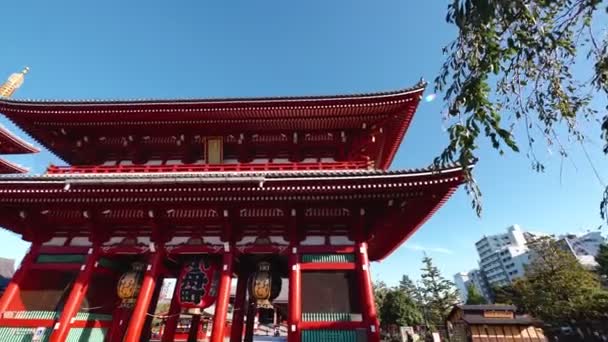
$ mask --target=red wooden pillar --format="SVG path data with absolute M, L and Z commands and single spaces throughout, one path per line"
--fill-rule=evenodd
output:
M 105 339 L 109 342 L 122 342 L 125 329 L 125 326 L 129 324 L 129 319 L 131 316 L 132 310 L 127 308 L 115 308 L 112 315 L 112 323 L 108 333 L 109 336 Z
M 252 342 L 253 340 L 254 329 L 254 325 L 257 308 L 254 300 L 252 299 L 248 302 L 247 307 L 247 315 L 245 331 L 244 342 Z
M 125 341 L 139 341 L 141 336 L 142 330 L 144 326 L 149 306 L 153 296 L 163 256 L 163 249 L 161 245 L 157 251 L 150 256 L 150 261 L 147 268 L 131 318 L 126 334 Z
M 369 267 L 369 260 L 367 250 L 367 243 L 358 241 L 356 253 L 357 257 L 356 264 L 359 281 L 360 291 L 360 298 L 362 311 L 363 321 L 368 332 L 368 342 L 380 342 L 379 325 L 375 305 L 372 283 Z
M 163 330 L 162 339 L 163 342 L 170 342 L 174 341 L 174 337 L 177 326 L 179 320 L 179 316 L 181 312 L 181 309 L 178 298 L 179 294 L 178 292 L 177 279 L 176 284 L 170 306 L 166 323 Z
M 4 313 L 10 306 L 10 305 L 18 294 L 19 294 L 20 288 L 32 264 L 34 264 L 38 256 L 41 245 L 41 243 L 36 242 L 32 243 L 28 252 L 23 259 L 19 268 L 13 276 L 9 284 L 5 290 L 0 301 L 0 314 Z
M 288 303 L 289 307 L 288 334 L 288 342 L 300 342 L 301 338 L 300 324 L 301 318 L 301 274 L 299 262 L 299 255 L 297 251 L 297 247 L 293 247 L 289 256 L 289 294 Z
M 200 329 L 201 315 L 192 315 L 190 328 L 187 341 L 190 342 L 196 342 L 198 339 L 198 337 Z
M 222 261 L 223 267 L 219 285 L 218 294 L 215 311 L 213 319 L 212 333 L 210 342 L 224 342 L 224 334 L 226 323 L 226 319 L 228 308 L 232 275 L 233 259 L 233 252 L 229 250 L 224 252 Z
M 55 325 L 55 327 L 50 337 L 50 342 L 63 342 L 67 337 L 71 326 L 72 320 L 76 315 L 85 296 L 91 279 L 93 275 L 99 256 L 99 248 L 97 244 L 94 247 L 90 249 L 85 261 L 74 283 L 61 313 L 59 320 Z
M 242 339 L 244 315 L 246 308 L 246 304 L 247 280 L 248 274 L 245 270 L 241 269 L 239 275 L 238 274 L 237 287 L 235 297 L 233 315 L 230 342 L 240 342 Z

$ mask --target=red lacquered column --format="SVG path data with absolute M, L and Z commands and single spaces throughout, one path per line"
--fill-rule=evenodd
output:
M 169 310 L 168 315 L 169 316 L 166 321 L 165 326 L 163 330 L 162 339 L 163 342 L 170 342 L 174 341 L 174 337 L 177 326 L 179 320 L 179 316 L 181 309 L 178 298 L 178 292 L 177 281 L 176 283 L 174 291 Z
M 288 298 L 289 309 L 288 342 L 300 342 L 301 336 L 300 326 L 301 316 L 301 273 L 299 265 L 299 255 L 296 247 L 292 247 L 289 259 L 289 300 Z
M 33 264 L 38 256 L 41 245 L 41 243 L 32 243 L 29 251 L 23 259 L 19 268 L 13 276 L 9 284 L 5 290 L 0 301 L 0 314 L 4 313 L 10 306 L 16 296 L 19 294 L 20 288 L 25 277 L 32 264 Z
M 242 337 L 243 330 L 244 314 L 246 307 L 245 301 L 246 297 L 247 285 L 247 272 L 241 269 L 238 277 L 235 298 L 230 341 L 233 342 L 241 341 L 243 336 Z
M 190 342 L 195 342 L 199 339 L 198 338 L 200 327 L 201 315 L 192 315 L 191 323 L 187 341 Z
M 133 313 L 126 333 L 125 341 L 131 342 L 135 342 L 140 340 L 141 335 L 150 303 L 153 296 L 160 267 L 161 262 L 163 257 L 162 252 L 163 248 L 159 247 L 157 252 L 153 253 L 150 258 L 150 262 L 144 277 Z
M 213 321 L 212 333 L 210 342 L 224 342 L 224 333 L 229 302 L 231 281 L 232 277 L 233 253 L 230 251 L 223 253 L 223 261 L 222 259 L 223 267 L 218 292 L 218 296 Z
M 252 342 L 253 340 L 254 329 L 254 325 L 257 308 L 255 302 L 252 300 L 248 302 L 247 307 L 247 317 L 245 331 L 244 342 Z
M 375 305 L 372 283 L 369 268 L 369 260 L 367 252 L 367 245 L 365 242 L 361 242 L 357 244 L 357 251 L 356 249 L 357 260 L 356 265 L 359 276 L 360 292 L 360 297 L 362 310 L 363 322 L 368 333 L 368 342 L 380 342 L 379 327 Z
M 85 296 L 97 262 L 99 258 L 99 246 L 95 246 L 90 249 L 85 262 L 72 288 L 65 304 L 58 322 L 55 326 L 55 329 L 49 338 L 51 342 L 64 342 L 69 332 L 72 318 L 76 315 Z

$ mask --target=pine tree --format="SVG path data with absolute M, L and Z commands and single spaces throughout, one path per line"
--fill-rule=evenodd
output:
M 572 254 L 565 251 L 554 240 L 543 238 L 531 244 L 533 258 L 526 271 L 525 277 L 516 281 L 513 286 L 515 295 L 512 301 L 521 309 L 547 322 L 553 322 L 557 323 L 568 322 L 573 319 L 591 319 L 601 317 L 606 314 L 608 293 L 602 289 L 596 275 L 583 267 Z
M 469 284 L 467 288 L 467 299 L 466 304 L 468 305 L 472 305 L 487 304 L 487 302 L 485 298 L 481 295 L 477 289 L 473 284 Z
M 597 272 L 603 277 L 608 278 L 608 244 L 602 244 L 595 259 L 597 261 L 598 265 Z
M 382 281 L 377 281 L 373 283 L 373 289 L 376 308 L 377 312 L 381 312 L 388 290 L 386 283 Z
M 414 299 L 409 296 L 399 288 L 394 288 L 389 290 L 386 294 L 385 300 L 380 311 L 380 319 L 383 325 L 395 324 L 401 326 L 412 326 L 421 324 L 423 320 L 422 314 L 415 302 Z
M 427 325 L 432 329 L 443 325 L 448 314 L 451 309 L 458 301 L 458 297 L 457 292 L 453 283 L 442 276 L 438 269 L 433 263 L 431 258 L 425 255 L 423 259 L 422 278 L 422 285 L 421 289 L 424 307 L 423 310 Z
M 405 293 L 408 297 L 412 298 L 417 305 L 420 305 L 422 301 L 421 294 L 420 296 L 420 291 L 408 275 L 403 275 L 401 280 L 400 280 L 398 288 Z
M 512 284 L 500 286 L 493 286 L 492 290 L 494 297 L 494 303 L 499 304 L 513 304 L 520 301 L 518 297 L 519 295 Z

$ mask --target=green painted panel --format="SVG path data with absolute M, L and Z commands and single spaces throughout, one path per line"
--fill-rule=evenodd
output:
M 83 312 L 78 312 L 76 315 L 75 320 L 92 320 L 107 321 L 111 321 L 112 319 L 112 315 L 106 314 L 93 313 Z
M 86 256 L 81 254 L 42 254 L 37 257 L 36 263 L 75 263 L 80 264 L 84 263 Z
M 102 267 L 114 270 L 121 270 L 125 268 L 125 266 L 121 263 L 111 259 L 107 258 L 100 258 L 98 262 L 99 266 Z
M 9 327 L 0 327 L 0 341 L 5 342 L 31 342 L 36 328 Z M 45 342 L 49 340 L 52 328 L 46 328 L 42 337 L 41 341 Z
M 357 342 L 357 333 L 352 330 L 302 330 L 302 342 Z
M 59 318 L 60 314 L 60 313 L 53 311 L 20 311 L 16 312 L 12 312 L 14 318 L 21 319 L 43 319 L 54 320 Z
M 311 322 L 320 321 L 351 321 L 351 313 L 313 313 L 307 312 L 302 314 L 302 320 Z
M 67 338 L 65 342 L 103 342 L 107 333 L 107 328 L 71 328 Z
M 302 254 L 302 262 L 305 263 L 347 263 L 354 262 L 354 254 Z

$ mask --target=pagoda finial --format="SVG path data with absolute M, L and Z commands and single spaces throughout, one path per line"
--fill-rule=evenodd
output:
M 11 74 L 7 80 L 4 84 L 0 85 L 0 97 L 11 97 L 15 92 L 19 88 L 20 88 L 24 81 L 26 74 L 30 71 L 30 67 L 26 67 L 20 72 Z

